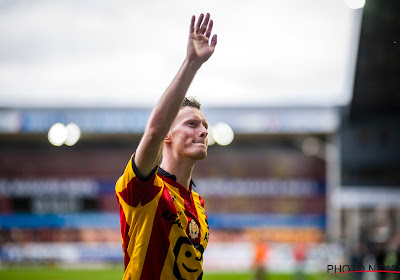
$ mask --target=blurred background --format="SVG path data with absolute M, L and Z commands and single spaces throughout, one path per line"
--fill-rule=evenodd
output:
M 241 279 L 282 277 L 304 279 L 318 273 L 327 275 L 327 265 L 367 265 L 400 263 L 400 69 L 400 6 L 397 0 L 348 0 L 212 1 L 206 0 L 198 4 L 185 1 L 46 1 L 2 0 L 0 4 L 0 275 L 2 279 L 18 279 L 11 271 L 38 265 L 41 269 L 78 268 L 113 269 L 111 278 L 122 277 L 123 267 L 118 207 L 113 188 L 139 142 L 151 110 L 177 71 L 184 58 L 191 14 L 210 12 L 214 22 L 214 33 L 218 33 L 218 44 L 214 54 L 197 75 L 187 95 L 199 98 L 210 127 L 209 158 L 196 164 L 194 176 L 198 193 L 204 198 L 210 227 L 210 243 L 204 255 L 205 279 L 235 279 L 229 274 L 242 275 Z M 382 279 L 383 275 L 369 273 L 368 279 Z M 360 279 L 368 276 L 352 274 Z

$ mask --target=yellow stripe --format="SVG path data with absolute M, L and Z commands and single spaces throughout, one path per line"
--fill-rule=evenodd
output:
M 206 250 L 206 248 L 208 244 L 208 240 L 205 239 L 206 235 L 206 233 L 208 238 L 209 234 L 208 226 L 205 220 L 206 220 L 206 214 L 203 207 L 201 205 L 199 196 L 200 195 L 195 192 L 192 192 L 194 202 L 196 206 L 197 214 L 200 223 L 200 227 L 201 237 L 200 243 Z
M 127 188 L 127 184 L 136 176 L 133 170 L 132 165 L 132 159 L 133 155 L 132 155 L 127 165 L 123 174 L 118 180 L 116 184 L 115 190 L 117 194 Z

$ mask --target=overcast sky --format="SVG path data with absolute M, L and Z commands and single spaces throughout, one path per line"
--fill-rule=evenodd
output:
M 218 43 L 214 55 L 201 69 L 191 87 L 188 95 L 197 96 L 205 106 L 333 106 L 346 104 L 350 101 L 352 88 L 360 22 L 362 10 L 351 10 L 340 0 L 269 0 L 259 1 L 205 0 L 198 2 L 184 0 L 113 1 L 99 0 L 12 0 L 0 2 L 0 107 L 144 107 L 154 105 L 176 73 L 184 58 L 191 15 L 209 11 L 214 21 L 214 33 L 218 33 Z

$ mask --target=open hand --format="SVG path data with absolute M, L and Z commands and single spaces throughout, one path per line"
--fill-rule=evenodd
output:
M 213 35 L 210 45 L 209 40 L 213 25 L 213 21 L 209 19 L 211 14 L 207 13 L 204 19 L 204 14 L 200 15 L 195 26 L 195 16 L 192 16 L 190 27 L 190 31 L 188 44 L 187 51 L 187 58 L 189 61 L 197 63 L 199 66 L 206 61 L 207 61 L 212 54 L 217 43 L 217 34 Z

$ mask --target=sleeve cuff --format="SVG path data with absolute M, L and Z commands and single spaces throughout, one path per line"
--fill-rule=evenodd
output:
M 136 176 L 140 181 L 144 182 L 150 180 L 156 172 L 158 168 L 158 165 L 151 171 L 149 175 L 145 176 L 142 176 L 138 170 L 134 160 L 135 158 L 135 153 L 132 158 L 132 168 Z

